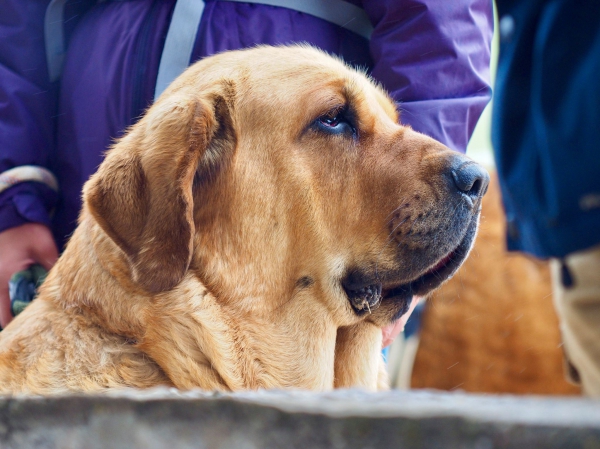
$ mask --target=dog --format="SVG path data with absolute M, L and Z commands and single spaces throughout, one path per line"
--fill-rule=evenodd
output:
M 84 202 L 77 227 L 65 250 L 40 289 L 39 297 L 2 332 L 0 339 L 0 391 L 50 394 L 66 390 L 97 391 L 121 387 L 144 388 L 163 385 L 179 388 L 232 391 L 265 388 L 325 390 L 344 387 L 385 388 L 385 370 L 381 355 L 381 328 L 405 314 L 414 295 L 426 295 L 451 276 L 467 256 L 477 230 L 481 200 L 488 183 L 488 173 L 475 162 L 400 124 L 395 105 L 384 91 L 360 73 L 312 47 L 260 47 L 220 54 L 200 61 L 186 70 L 112 148 L 82 191 Z

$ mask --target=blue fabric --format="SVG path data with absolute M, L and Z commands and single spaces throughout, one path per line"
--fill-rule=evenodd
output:
M 497 4 L 501 21 L 505 25 L 501 43 L 493 116 L 493 141 L 508 223 L 508 249 L 526 251 L 540 257 L 561 257 L 569 253 L 590 247 L 600 242 L 600 147 L 598 143 L 600 126 L 600 3 L 594 0 L 573 2 L 568 0 L 541 0 L 524 2 L 499 0 Z
M 425 301 L 420 301 L 414 309 L 412 313 L 407 321 L 404 331 L 404 336 L 405 340 L 407 340 L 414 335 L 418 335 L 420 331 L 423 313 L 425 312 Z
M 390 348 L 389 346 L 387 347 L 382 349 L 382 355 L 385 363 L 387 363 L 389 358 L 389 354 Z
M 0 194 L 0 204 L 4 205 L 0 209 L 0 232 L 6 229 L 28 223 L 39 223 L 51 226 L 50 214 L 56 205 L 57 201 L 57 193 L 42 183 L 34 182 L 23 182 L 1 193 Z

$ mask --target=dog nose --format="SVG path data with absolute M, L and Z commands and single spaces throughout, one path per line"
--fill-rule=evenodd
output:
M 490 180 L 488 172 L 481 166 L 473 161 L 470 160 L 466 161 L 461 161 L 460 165 L 452 169 L 452 177 L 455 185 L 461 193 L 465 194 L 473 200 L 476 200 L 480 198 L 486 193 Z

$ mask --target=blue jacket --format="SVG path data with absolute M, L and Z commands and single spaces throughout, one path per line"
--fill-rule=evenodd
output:
M 526 251 L 540 257 L 559 257 L 600 243 L 600 3 L 596 0 L 581 1 L 565 0 L 532 0 L 526 1 L 498 0 L 501 42 L 493 115 L 493 140 L 508 223 L 508 244 L 510 249 Z
M 44 18 L 48 1 L 0 0 L 0 173 L 19 165 L 40 165 L 48 168 L 59 178 L 59 195 L 41 183 L 29 182 L 16 185 L 0 194 L 0 231 L 30 221 L 51 225 L 59 245 L 76 225 L 82 184 L 96 170 L 108 145 L 139 117 L 152 101 L 161 54 L 174 6 L 175 0 L 67 1 L 63 26 L 69 42 L 60 83 L 50 83 L 44 45 Z M 374 29 L 370 40 L 324 20 L 286 8 L 226 1 L 207 1 L 196 37 L 191 61 L 222 51 L 262 44 L 306 42 L 343 57 L 349 63 L 367 68 L 370 74 L 387 88 L 399 103 L 403 122 L 463 153 L 473 128 L 490 97 L 489 66 L 492 19 L 492 0 L 352 0 L 366 11 Z M 49 213 L 53 208 L 55 212 L 51 221 Z

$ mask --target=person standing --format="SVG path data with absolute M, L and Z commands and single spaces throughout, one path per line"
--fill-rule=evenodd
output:
M 500 23 L 500 51 L 494 103 L 492 137 L 507 220 L 508 249 L 528 252 L 537 257 L 551 259 L 555 307 L 559 317 L 570 379 L 581 383 L 583 394 L 600 397 L 600 154 L 598 140 L 600 129 L 600 4 L 594 1 L 540 0 L 531 1 L 497 0 Z

